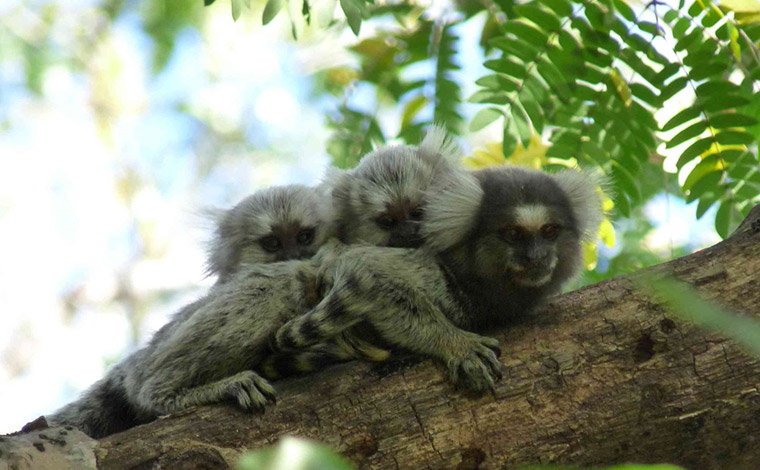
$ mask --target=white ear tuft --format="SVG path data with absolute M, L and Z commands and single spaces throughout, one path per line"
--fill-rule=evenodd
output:
M 591 241 L 595 239 L 603 217 L 602 201 L 599 189 L 603 190 L 607 186 L 605 176 L 598 170 L 584 170 L 580 171 L 568 169 L 560 172 L 552 176 L 568 198 L 583 241 Z
M 439 124 L 434 124 L 428 131 L 419 146 L 419 156 L 424 159 L 443 158 L 449 161 L 459 161 L 463 156 L 463 151 L 454 139 L 448 135 L 444 127 Z
M 455 245 L 468 237 L 476 222 L 484 194 L 482 187 L 473 174 L 463 168 L 447 173 L 433 183 L 427 191 L 425 209 L 421 231 L 425 240 L 425 246 L 435 252 L 441 252 Z

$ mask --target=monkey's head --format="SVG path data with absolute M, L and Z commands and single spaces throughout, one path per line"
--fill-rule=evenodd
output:
M 418 247 L 424 242 L 420 229 L 425 210 L 427 187 L 441 175 L 453 170 L 450 159 L 455 159 L 462 153 L 456 144 L 446 138 L 445 132 L 440 127 L 433 127 L 426 135 L 419 147 L 409 146 L 389 146 L 381 148 L 365 156 L 356 168 L 335 175 L 333 179 L 333 197 L 337 218 L 339 238 L 346 243 L 365 243 L 380 246 L 403 247 Z
M 567 170 L 553 175 L 517 167 L 497 167 L 472 172 L 473 179 L 457 182 L 453 186 L 459 190 L 460 208 L 452 207 L 452 190 L 443 191 L 430 210 L 435 209 L 428 224 L 438 224 L 431 239 L 439 241 L 439 249 L 458 244 L 459 263 L 467 263 L 471 274 L 481 278 L 494 280 L 519 287 L 557 289 L 578 272 L 582 264 L 581 241 L 594 239 L 602 216 L 601 198 L 597 191 L 600 182 L 595 173 Z M 447 243 L 440 242 L 443 228 L 438 208 L 449 211 L 449 225 L 458 227 L 458 231 L 449 229 Z M 467 217 L 452 218 L 451 214 L 465 214 L 469 210 Z
M 219 281 L 223 282 L 244 264 L 266 263 L 311 257 L 328 238 L 335 234 L 330 196 L 320 190 L 300 185 L 290 185 L 265 189 L 248 196 L 231 209 L 219 212 L 216 218 L 216 229 L 208 250 L 208 273 L 219 275 Z

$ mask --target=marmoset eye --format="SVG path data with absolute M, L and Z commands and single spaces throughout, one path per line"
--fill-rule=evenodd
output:
M 388 229 L 393 227 L 397 225 L 397 221 L 392 217 L 388 215 L 382 215 L 375 220 L 378 226 Z
M 519 241 L 523 239 L 524 233 L 519 227 L 513 226 L 507 226 L 499 230 L 501 237 L 506 241 L 510 243 L 514 243 Z
M 263 249 L 269 252 L 275 252 L 281 249 L 282 245 L 281 241 L 278 236 L 273 235 L 269 235 L 260 239 L 259 242 Z
M 560 230 L 560 226 L 557 224 L 546 224 L 541 227 L 540 231 L 543 238 L 547 240 L 554 240 L 558 237 Z
M 298 244 L 303 246 L 310 245 L 314 240 L 315 232 L 315 228 L 307 228 L 301 230 L 298 234 L 296 239 Z

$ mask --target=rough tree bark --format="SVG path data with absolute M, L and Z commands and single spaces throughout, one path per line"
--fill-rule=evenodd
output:
M 633 276 L 615 278 L 556 298 L 528 323 L 497 333 L 502 345 L 505 375 L 493 395 L 471 397 L 453 389 L 441 368 L 430 361 L 343 365 L 315 375 L 277 384 L 280 401 L 263 415 L 249 415 L 230 407 L 220 406 L 191 409 L 95 442 L 94 452 L 100 469 L 232 469 L 241 451 L 272 444 L 281 436 L 294 435 L 316 439 L 337 449 L 362 469 L 506 469 L 537 463 L 589 466 L 627 462 L 679 464 L 690 469 L 760 469 L 760 362 L 720 335 L 707 333 L 674 317 L 637 288 Z M 707 297 L 760 320 L 760 205 L 730 238 L 703 251 L 648 269 L 647 273 L 668 273 L 697 287 Z

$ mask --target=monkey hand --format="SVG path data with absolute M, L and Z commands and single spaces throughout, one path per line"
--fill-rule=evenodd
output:
M 243 409 L 252 411 L 254 410 L 263 411 L 268 401 L 275 401 L 275 391 L 271 384 L 265 379 L 252 371 L 243 371 L 232 376 L 207 385 L 202 386 L 197 389 L 198 395 L 204 395 L 205 400 L 200 400 L 201 404 L 203 402 L 209 403 L 233 400 Z
M 499 343 L 497 339 L 473 334 L 473 340 L 468 349 L 461 355 L 447 361 L 452 381 L 462 387 L 479 393 L 494 389 L 495 383 L 502 378 L 502 365 L 498 359 L 500 355 Z

